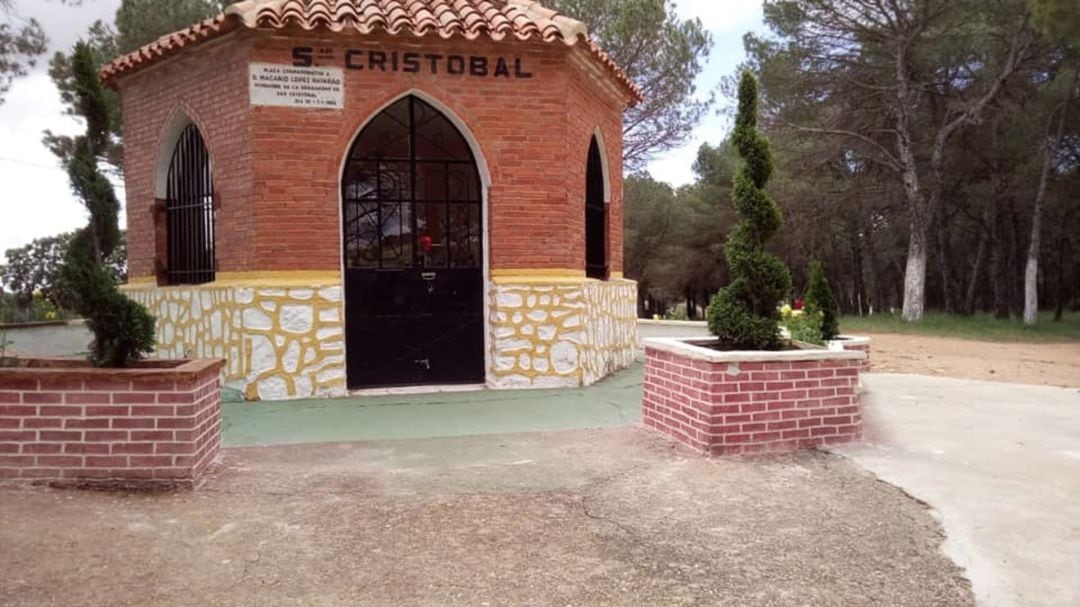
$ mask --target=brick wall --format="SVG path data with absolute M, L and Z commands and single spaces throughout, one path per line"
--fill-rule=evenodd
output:
M 219 448 L 221 426 L 219 376 L 221 361 L 193 361 L 202 371 L 194 374 L 180 366 L 177 373 L 133 370 L 135 377 L 124 377 L 124 371 L 97 369 L 0 369 L 0 481 L 13 479 L 76 485 L 88 484 L 120 486 L 192 485 L 214 460 Z
M 220 271 L 247 271 L 261 268 L 252 248 L 256 235 L 252 212 L 254 202 L 248 92 L 248 59 L 251 44 L 245 37 L 232 37 L 219 42 L 194 48 L 182 57 L 161 64 L 123 80 L 120 90 L 123 114 L 124 149 L 129 271 L 132 277 L 152 276 L 155 272 L 155 259 L 164 262 L 164 221 L 155 222 L 155 190 L 159 163 L 169 164 L 172 154 L 164 138 L 174 119 L 185 116 L 199 128 L 211 155 L 214 187 L 221 204 L 216 213 L 216 255 Z
M 846 353 L 838 353 L 838 359 L 784 361 L 780 362 L 713 362 L 646 346 L 643 410 L 644 423 L 700 451 L 716 455 L 741 454 L 791 450 L 855 440 L 861 436 L 862 419 L 858 389 L 859 360 Z
M 861 361 L 860 368 L 861 372 L 869 372 L 872 370 L 871 361 L 871 345 L 868 340 L 865 342 L 847 343 L 841 342 L 844 350 L 862 352 L 867 357 Z
M 198 47 L 118 82 L 123 99 L 130 268 L 132 277 L 152 276 L 156 257 L 152 216 L 155 174 L 164 132 L 177 112 L 189 114 L 202 131 L 213 159 L 215 187 L 220 199 L 216 228 L 219 271 L 339 270 L 341 261 L 339 194 L 342 162 L 360 128 L 380 108 L 409 90 L 421 91 L 460 118 L 477 141 L 492 177 L 488 228 L 491 269 L 564 269 L 584 271 L 584 174 L 590 137 L 597 128 L 602 131 L 611 180 L 610 260 L 613 273 L 622 271 L 621 99 L 598 83 L 608 77 L 591 73 L 566 45 L 512 40 L 494 41 L 382 35 L 356 36 L 298 33 L 290 36 L 244 33 Z M 345 109 L 323 110 L 250 106 L 248 96 L 248 61 L 291 65 L 294 45 L 333 50 L 333 58 L 317 64 L 342 68 L 346 49 L 373 50 L 517 58 L 533 78 L 497 78 L 438 73 L 345 69 Z

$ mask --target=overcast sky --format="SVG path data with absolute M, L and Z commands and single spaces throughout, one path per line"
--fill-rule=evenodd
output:
M 29 242 L 33 239 L 75 229 L 85 224 L 86 216 L 82 206 L 71 194 L 66 175 L 55 158 L 40 142 L 45 129 L 73 135 L 81 131 L 80 124 L 63 113 L 58 93 L 47 74 L 47 57 L 43 57 L 29 76 L 16 80 L 0 110 L 0 252 Z M 763 29 L 760 3 L 753 0 L 680 0 L 677 10 L 685 16 L 699 17 L 714 36 L 715 48 L 698 84 L 699 93 L 706 95 L 743 60 L 742 36 L 746 31 Z M 50 52 L 70 48 L 96 19 L 111 20 L 121 0 L 85 0 L 81 6 L 61 6 L 59 0 L 15 0 L 16 11 L 23 16 L 37 18 L 43 25 L 50 39 Z M 690 144 L 659 157 L 648 168 L 656 178 L 678 185 L 693 181 L 692 166 L 699 146 L 704 142 L 715 143 L 723 139 L 729 127 L 729 119 L 714 115 L 703 121 Z M 720 109 L 729 102 L 720 98 Z

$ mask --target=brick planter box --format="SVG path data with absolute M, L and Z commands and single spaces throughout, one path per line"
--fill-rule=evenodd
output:
M 853 441 L 861 438 L 862 418 L 858 388 L 860 368 L 865 357 L 863 352 L 819 349 L 771 352 L 719 351 L 704 346 L 712 339 L 651 339 L 646 341 L 643 417 L 644 424 L 662 432 L 699 451 L 713 455 L 727 455 L 785 451 Z
M 97 369 L 78 359 L 0 359 L 0 481 L 28 481 L 62 485 L 141 488 L 193 487 L 218 453 L 220 442 L 220 394 L 219 377 L 224 360 L 148 361 L 126 369 Z
M 854 351 L 863 352 L 866 356 L 861 365 L 860 369 L 863 373 L 871 371 L 871 341 L 870 337 L 841 335 L 835 340 L 831 341 L 828 345 L 830 349 L 837 350 Z

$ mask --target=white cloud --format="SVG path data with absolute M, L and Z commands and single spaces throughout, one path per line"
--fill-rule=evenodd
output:
M 761 1 L 756 0 L 682 0 L 676 7 L 681 18 L 700 18 L 704 26 L 713 35 L 714 47 L 698 81 L 699 96 L 705 96 L 712 92 L 717 92 L 717 107 L 722 108 L 730 102 L 722 98 L 716 90 L 723 78 L 732 74 L 745 57 L 742 44 L 742 35 L 749 31 L 759 31 L 763 29 Z M 654 178 L 671 183 L 676 186 L 691 183 L 694 179 L 692 167 L 698 150 L 703 143 L 717 144 L 724 139 L 730 126 L 730 119 L 713 113 L 703 119 L 686 145 L 657 156 L 647 167 Z
M 81 227 L 86 221 L 86 212 L 70 191 L 67 176 L 54 156 L 41 142 L 45 129 L 64 134 L 77 134 L 83 127 L 71 117 L 64 115 L 58 92 L 47 74 L 47 55 L 38 64 L 30 75 L 15 81 L 0 110 L 0 263 L 3 251 L 32 240 Z M 50 38 L 50 52 L 70 47 L 95 19 L 112 16 L 120 0 L 90 0 L 77 7 L 64 6 L 55 0 L 19 0 L 15 5 L 16 12 L 26 17 L 35 17 L 41 22 Z
M 79 130 L 76 120 L 61 114 L 62 108 L 57 90 L 47 75 L 36 73 L 17 83 L 0 109 L 0 223 L 0 251 L 25 243 L 32 239 L 73 229 L 85 224 L 86 214 L 71 194 L 66 173 L 60 167 L 56 157 L 40 142 L 45 128 L 71 135 Z
M 722 34 L 740 36 L 760 21 L 762 12 L 761 0 L 682 0 L 677 2 L 678 13 L 685 18 L 700 18 L 705 27 L 711 31 L 715 36 Z

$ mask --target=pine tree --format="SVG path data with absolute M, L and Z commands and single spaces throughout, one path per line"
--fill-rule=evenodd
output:
M 154 319 L 144 307 L 129 299 L 119 292 L 114 278 L 104 262 L 120 242 L 121 235 L 118 225 L 119 202 L 110 182 L 100 170 L 98 164 L 109 144 L 109 108 L 91 47 L 81 42 L 76 45 L 72 60 L 75 105 L 79 115 L 86 121 L 86 133 L 73 141 L 73 152 L 66 165 L 73 191 L 90 212 L 89 225 L 75 233 L 66 255 L 63 276 L 75 294 L 77 311 L 86 319 L 88 327 L 94 334 L 90 357 L 96 367 L 121 367 L 142 358 L 154 348 Z
M 821 312 L 822 316 L 821 336 L 824 341 L 834 340 L 839 334 L 836 303 L 830 286 L 824 272 L 823 265 L 819 260 L 812 260 L 810 267 L 810 274 L 806 297 L 806 309 L 807 313 Z
M 707 311 L 709 328 L 725 349 L 774 350 L 782 346 L 779 328 L 779 304 L 789 293 L 791 284 L 789 270 L 779 259 L 765 251 L 765 245 L 781 226 L 782 216 L 778 206 L 764 190 L 773 170 L 772 157 L 768 140 L 757 131 L 758 91 L 756 78 L 748 70 L 743 72 L 739 87 L 739 105 L 732 142 L 744 162 L 734 180 L 733 197 L 734 207 L 741 221 L 727 239 L 725 254 L 732 278 L 732 282 L 714 296 Z

